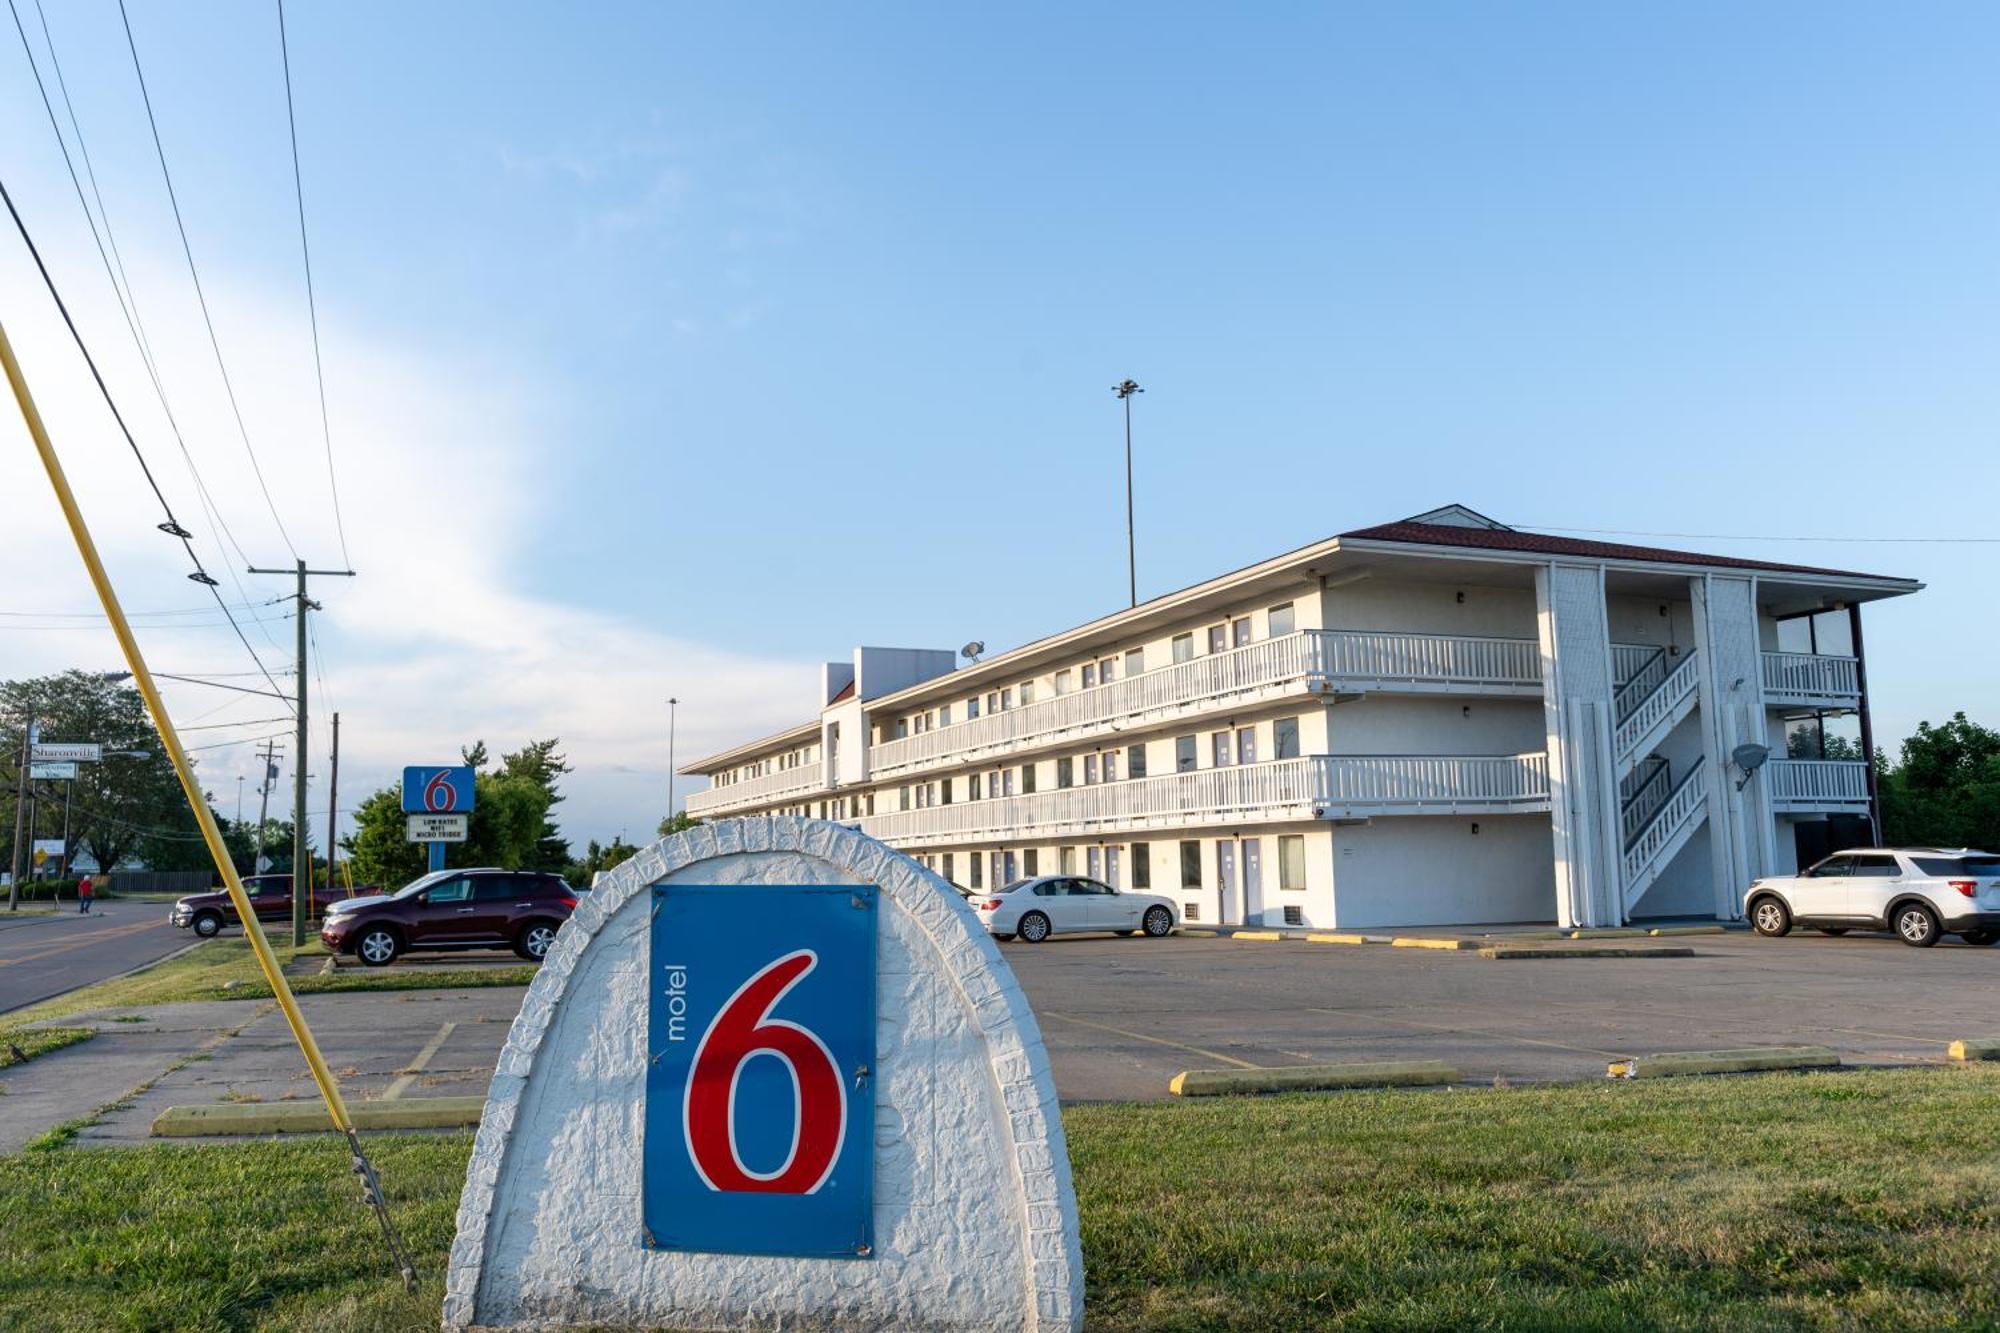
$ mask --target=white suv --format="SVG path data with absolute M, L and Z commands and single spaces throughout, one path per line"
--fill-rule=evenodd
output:
M 1838 937 L 1851 929 L 1891 930 L 1910 946 L 1930 947 L 1944 934 L 1957 934 L 1969 945 L 2000 943 L 2000 856 L 1968 849 L 1903 848 L 1850 850 L 1836 853 L 1797 875 L 1754 880 L 1744 896 L 1745 913 L 1759 935 L 1783 936 L 1798 924 Z

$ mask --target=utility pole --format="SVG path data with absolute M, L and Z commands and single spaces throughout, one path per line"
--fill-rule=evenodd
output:
M 17 782 L 17 792 L 8 905 L 10 911 L 18 910 L 19 888 L 23 871 L 23 841 L 32 748 L 36 725 L 31 711 L 24 719 L 24 727 Z
M 678 697 L 671 697 L 667 700 L 670 711 L 668 794 L 666 821 L 671 824 L 674 813 L 675 789 L 675 737 L 677 718 Z
M 294 947 L 306 944 L 312 879 L 306 800 L 308 734 L 307 685 L 308 612 L 321 608 L 307 596 L 307 577 L 354 577 L 353 570 L 309 570 L 303 559 L 297 559 L 294 571 L 249 567 L 249 574 L 294 574 L 296 578 L 296 751 L 294 757 L 294 808 L 295 828 L 292 885 L 292 934 Z
M 274 776 L 272 763 L 275 747 L 275 741 L 267 740 L 266 749 L 262 756 L 264 764 L 263 775 L 260 781 L 260 795 L 259 822 L 253 856 L 252 874 L 261 874 L 270 787 Z
M 1114 387 L 1114 394 L 1124 403 L 1125 447 L 1125 460 L 1127 491 L 1128 569 L 1130 605 L 1136 608 L 1136 557 L 1134 511 L 1131 397 L 1144 391 L 1133 379 L 1127 378 Z
M 328 817 L 326 828 L 326 835 L 328 843 L 328 873 L 327 880 L 330 899 L 335 889 L 336 828 L 337 824 L 337 789 L 339 754 L 340 715 L 336 711 L 332 717 Z

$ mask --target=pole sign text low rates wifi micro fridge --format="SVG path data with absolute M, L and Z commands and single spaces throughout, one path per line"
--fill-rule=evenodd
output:
M 713 1253 L 867 1259 L 872 1252 L 875 1050 L 876 887 L 872 886 L 656 884 L 651 932 L 643 1213 L 649 1247 Z

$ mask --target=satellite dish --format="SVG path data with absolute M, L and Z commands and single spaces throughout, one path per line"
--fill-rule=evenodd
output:
M 1735 786 L 1739 793 L 1747 784 L 1751 776 L 1768 761 L 1771 752 L 1768 746 L 1755 743 L 1747 743 L 1735 747 L 1731 753 L 1731 760 L 1745 775 Z
M 986 650 L 983 641 L 970 641 L 960 649 L 960 655 L 970 661 L 977 661 L 979 656 Z

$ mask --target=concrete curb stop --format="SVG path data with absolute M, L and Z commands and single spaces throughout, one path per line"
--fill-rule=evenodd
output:
M 1478 951 L 1481 958 L 1499 960 L 1538 959 L 1634 959 L 1694 957 L 1694 949 L 1684 945 L 1656 945 L 1652 944 L 1606 945 L 1579 944 L 1568 946 L 1522 946 L 1500 945 L 1483 947 Z
M 1451 1084 L 1462 1080 L 1457 1068 L 1443 1061 L 1423 1060 L 1310 1065 L 1274 1068 L 1189 1070 L 1177 1073 L 1169 1083 L 1169 1092 L 1180 1097 L 1235 1095 L 1258 1093 Z
M 1323 944 L 1356 945 L 1386 945 L 1391 943 L 1393 937 L 1388 935 L 1338 932 L 1311 932 L 1304 937 L 1307 942 Z
M 1766 1048 L 1661 1053 L 1611 1062 L 1606 1070 L 1609 1077 L 1626 1079 L 1708 1074 L 1807 1069 L 1839 1067 L 1842 1062 L 1839 1055 L 1824 1046 L 1800 1045 Z
M 1951 1041 L 1947 1049 L 1948 1059 L 1959 1062 L 1974 1062 L 2000 1060 L 2000 1039 L 1972 1039 Z
M 1278 931 L 1262 930 L 1238 930 L 1231 933 L 1229 937 L 1240 940 L 1263 941 L 1282 941 L 1288 937 Z
M 1459 951 L 1475 950 L 1481 947 L 1479 943 L 1472 940 L 1448 938 L 1398 936 L 1390 939 L 1391 947 Z
M 169 1107 L 154 1119 L 150 1132 L 153 1137 L 188 1137 L 282 1133 L 332 1132 L 333 1126 L 325 1106 L 317 1101 L 278 1103 L 239 1103 Z M 365 1130 L 461 1128 L 479 1125 L 485 1102 L 484 1096 L 449 1097 L 349 1103 L 349 1113 L 357 1128 Z

